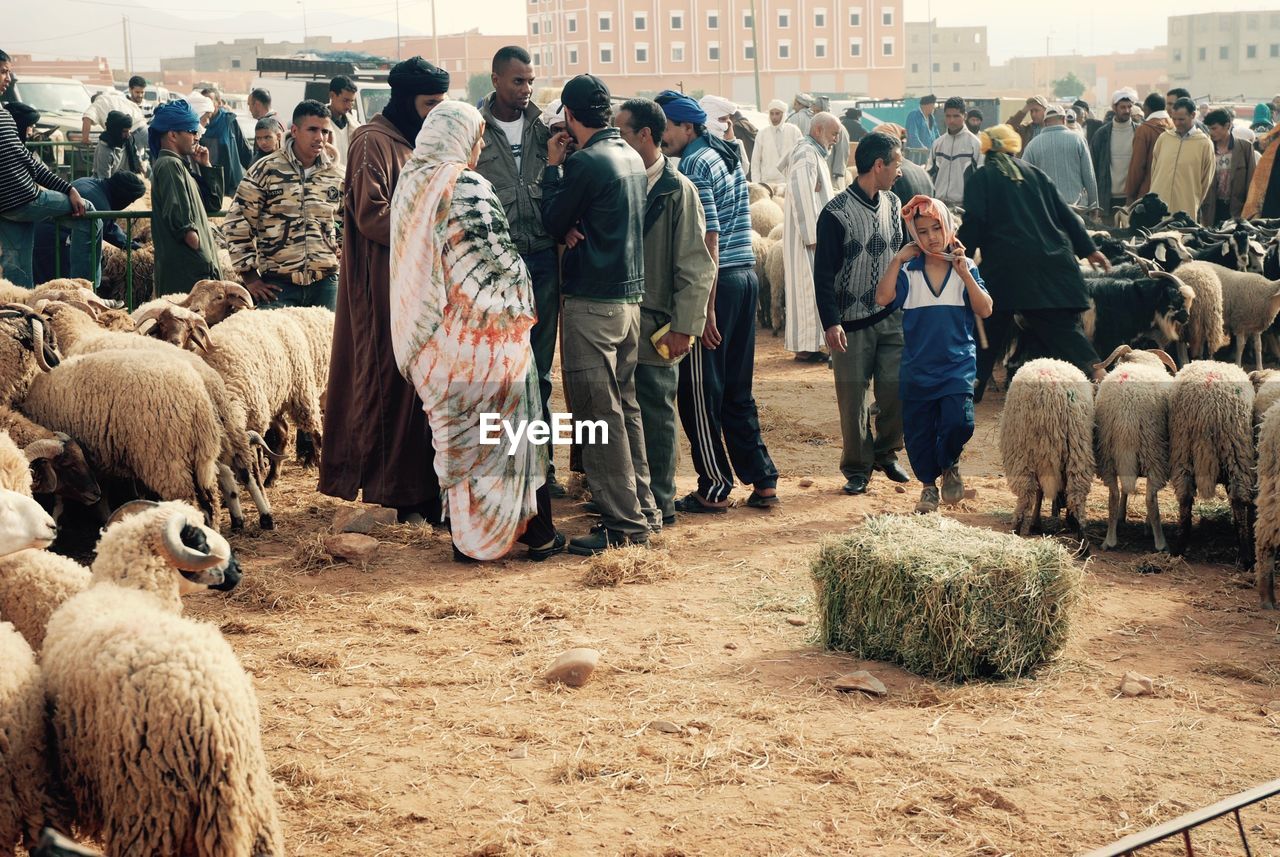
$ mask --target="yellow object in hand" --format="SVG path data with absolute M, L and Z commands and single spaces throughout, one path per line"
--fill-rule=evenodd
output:
M 672 360 L 669 348 L 661 342 L 663 338 L 671 329 L 670 323 L 667 323 L 654 332 L 651 336 L 651 342 L 655 350 L 664 360 Z M 696 337 L 690 335 L 689 339 L 691 347 Z

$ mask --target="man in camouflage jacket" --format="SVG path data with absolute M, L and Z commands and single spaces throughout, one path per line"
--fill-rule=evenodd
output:
M 290 134 L 280 149 L 252 164 L 238 188 L 223 227 L 232 263 L 260 307 L 306 306 L 335 307 L 341 239 L 343 166 L 337 162 L 331 147 L 326 148 L 325 134 L 330 122 L 328 106 L 308 99 L 295 108 Z

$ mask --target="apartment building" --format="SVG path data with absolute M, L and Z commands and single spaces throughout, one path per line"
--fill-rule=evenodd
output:
M 600 75 L 617 95 L 651 94 L 667 88 L 681 88 L 690 94 L 715 93 L 742 104 L 756 103 L 754 72 L 759 40 L 760 101 L 780 98 L 789 103 L 796 92 L 900 98 L 905 92 L 905 33 L 902 0 L 754 0 L 705 0 L 527 0 L 528 43 L 539 76 L 548 84 L 559 84 L 582 72 Z
M 908 96 L 918 96 L 931 93 L 944 97 L 954 94 L 969 97 L 985 95 L 989 84 L 990 66 L 986 27 L 938 27 L 935 22 L 907 22 L 906 27 L 906 91 Z
M 1268 101 L 1280 88 L 1276 73 L 1280 63 L 1280 11 L 1255 11 L 1251 12 L 1219 12 L 1168 17 L 1169 76 L 1172 84 L 1190 89 L 1194 97 L 1213 100 Z

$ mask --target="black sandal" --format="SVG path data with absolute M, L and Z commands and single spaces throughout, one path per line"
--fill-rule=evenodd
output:
M 766 509 L 774 507 L 778 505 L 779 499 L 776 494 L 770 495 L 763 495 L 753 490 L 745 503 L 748 507 L 760 509 Z
M 695 514 L 726 514 L 728 506 L 712 506 L 703 502 L 696 492 L 691 492 L 684 497 L 677 499 L 674 504 L 677 511 Z
M 563 534 L 557 531 L 554 538 L 549 546 L 541 548 L 529 547 L 526 556 L 527 559 L 534 562 L 541 562 L 551 557 L 559 554 L 565 551 L 567 546 L 567 539 Z

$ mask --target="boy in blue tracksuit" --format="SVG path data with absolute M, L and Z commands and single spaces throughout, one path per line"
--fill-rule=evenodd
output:
M 942 201 L 918 194 L 902 207 L 902 215 L 912 240 L 896 254 L 876 288 L 877 305 L 903 309 L 904 344 L 899 375 L 905 446 L 913 471 L 924 487 L 915 511 L 922 513 L 937 511 L 940 499 L 937 479 L 942 478 L 941 500 L 951 504 L 961 501 L 964 489 L 958 467 L 959 456 L 974 430 L 972 389 L 976 373 L 976 351 L 973 333 L 975 316 L 986 319 L 994 306 L 976 268 L 955 238 L 950 215 Z

